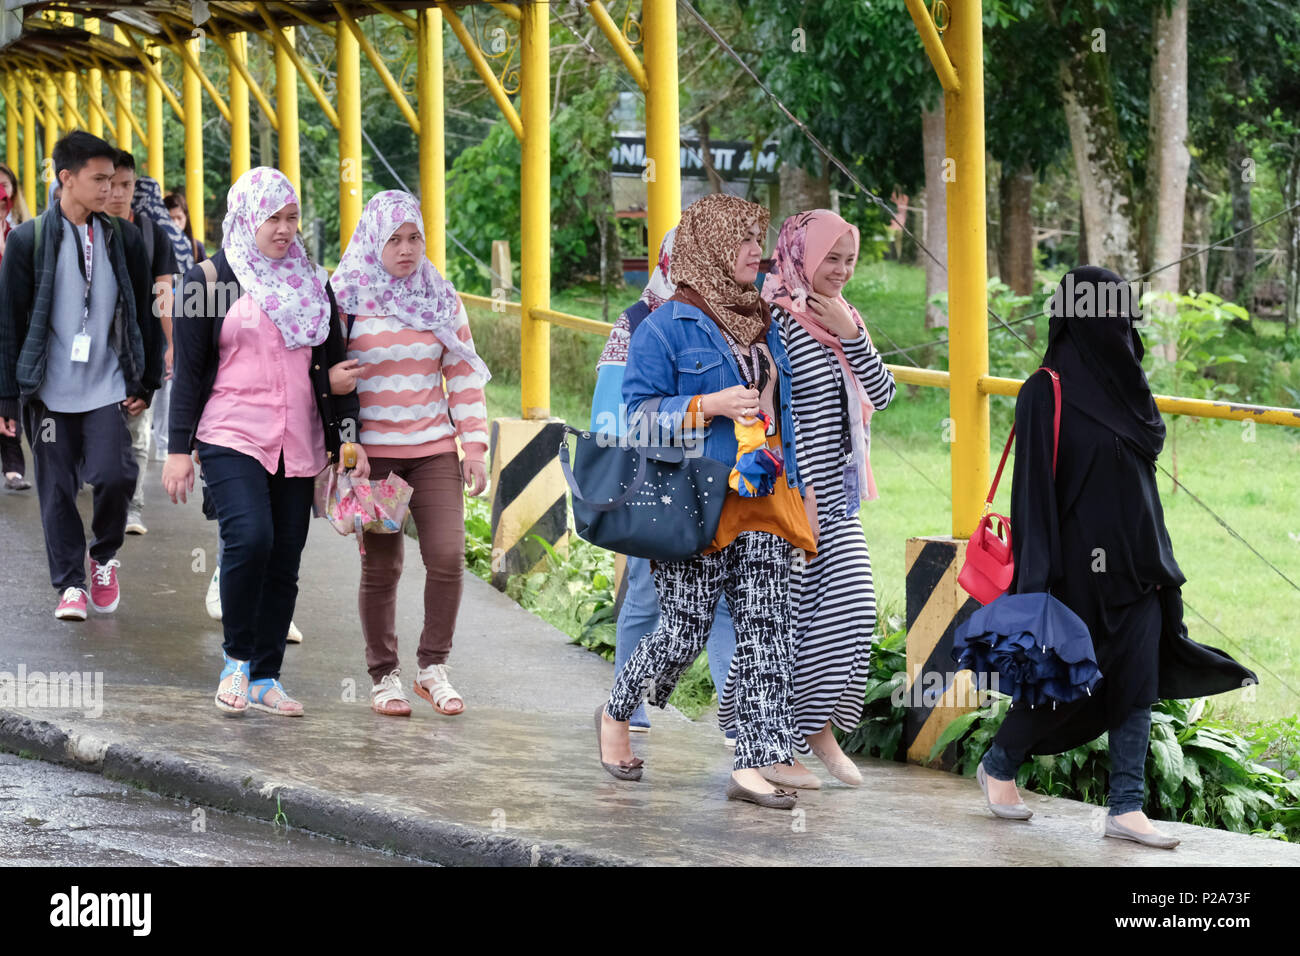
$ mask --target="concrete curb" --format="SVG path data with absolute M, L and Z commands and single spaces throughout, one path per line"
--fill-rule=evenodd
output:
M 282 809 L 291 827 L 445 866 L 630 866 L 635 862 L 608 854 L 576 850 L 554 842 L 531 843 L 521 838 L 494 835 L 453 822 L 418 818 L 349 799 L 312 787 L 287 786 L 255 775 L 239 777 L 236 771 L 219 771 L 172 754 L 117 743 L 10 711 L 0 710 L 0 749 L 91 772 L 165 796 L 176 797 L 272 823 Z

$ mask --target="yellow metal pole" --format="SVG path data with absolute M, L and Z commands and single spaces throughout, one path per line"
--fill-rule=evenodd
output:
M 191 68 L 223 118 L 230 124 L 231 118 L 230 109 L 219 93 L 209 77 L 203 72 L 199 59 L 199 48 L 196 44 L 198 39 L 183 41 L 163 22 L 162 29 L 171 42 L 172 46 L 181 56 L 185 64 Z
M 149 174 L 165 193 L 164 174 L 163 92 L 159 78 L 151 76 L 146 85 L 146 121 L 148 136 L 147 150 Z M 157 54 L 158 48 L 152 44 L 148 44 L 145 49 L 146 54 L 151 57 Z
M 117 70 L 114 79 L 116 109 L 115 113 L 116 121 L 117 144 L 119 148 L 128 151 L 133 151 L 132 126 L 132 100 L 133 94 L 131 72 L 124 70 Z M 128 45 L 126 30 L 121 27 L 114 26 L 115 39 L 120 43 Z
M 204 241 L 205 232 L 204 201 L 204 187 L 202 91 L 198 73 L 192 66 L 189 58 L 183 58 L 182 90 L 185 140 L 185 189 L 191 232 L 195 238 Z M 188 50 L 197 61 L 199 39 L 187 40 Z
M 42 85 L 42 98 L 46 107 L 46 112 L 42 118 L 44 130 L 44 144 L 45 148 L 44 159 L 52 160 L 52 154 L 54 146 L 61 133 L 57 111 L 57 97 L 56 88 L 51 75 L 47 72 L 44 77 Z M 52 163 L 48 170 L 50 181 L 53 179 Z
M 76 74 L 71 70 L 66 70 L 61 73 L 61 88 L 64 107 L 64 127 L 70 130 L 78 127 L 78 117 L 76 108 L 77 98 L 77 91 Z M 71 12 L 60 12 L 57 19 L 66 27 L 75 27 L 75 15 Z
M 533 316 L 532 309 L 549 309 L 551 234 L 550 211 L 550 142 L 549 3 L 526 3 L 521 10 L 521 116 L 523 128 L 521 182 L 521 400 L 523 419 L 548 419 L 550 412 L 550 328 L 548 322 Z
M 337 110 L 339 118 L 339 187 L 340 255 L 345 251 L 361 214 L 363 201 L 362 184 L 360 61 L 359 46 L 354 35 L 347 28 L 341 28 L 335 33 L 337 65 Z
M 248 86 L 242 74 L 233 61 L 237 58 L 246 58 L 246 33 L 231 34 L 227 48 L 231 154 L 231 183 L 251 167 L 249 111 L 249 97 Z
M 88 111 L 88 131 L 96 136 L 103 137 L 104 133 L 103 105 L 102 90 L 103 76 L 101 71 L 95 66 L 89 70 L 87 83 Z M 101 34 L 100 20 L 96 18 L 85 18 L 84 23 L 85 30 L 93 34 Z
M 681 211 L 680 146 L 676 4 L 670 2 L 646 2 L 644 6 L 643 36 L 645 48 L 645 67 L 649 85 L 646 97 L 646 155 L 650 163 L 644 175 L 647 180 L 648 231 L 648 256 L 652 263 L 656 258 L 664 235 L 679 222 Z
M 19 170 L 20 164 L 18 129 L 20 108 L 17 101 L 17 81 L 12 73 L 5 73 L 4 78 L 4 93 L 6 108 L 6 164 L 12 170 Z
M 989 397 L 978 389 L 979 380 L 988 374 L 988 360 L 985 210 L 985 159 L 981 0 L 949 0 L 950 20 L 943 42 L 960 84 L 958 91 L 945 90 L 946 150 L 953 163 L 954 176 L 946 186 L 950 302 L 949 365 L 951 374 L 950 411 L 953 437 L 951 455 L 952 536 L 967 539 L 977 526 L 989 480 Z
M 296 67 L 286 48 L 292 49 L 295 43 L 295 28 L 287 25 L 281 32 L 284 44 L 275 43 L 276 97 L 276 111 L 278 115 L 278 167 L 286 176 L 301 196 L 300 149 Z
M 27 77 L 23 76 L 19 81 L 22 92 L 22 121 L 23 125 L 22 148 L 22 187 L 29 210 L 35 215 L 37 208 L 37 192 L 36 141 L 37 137 L 33 88 Z
M 420 126 L 422 134 L 419 138 L 419 165 L 420 197 L 426 243 L 426 254 L 440 271 L 446 271 L 446 227 L 444 103 L 442 14 L 437 8 L 427 8 L 417 13 L 417 83 Z

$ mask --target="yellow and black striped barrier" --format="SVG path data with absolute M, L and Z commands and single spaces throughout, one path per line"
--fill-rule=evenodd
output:
M 567 487 L 558 459 L 558 451 L 564 436 L 564 422 L 559 420 L 494 419 L 491 424 L 489 460 L 493 491 L 491 517 L 493 542 L 492 561 L 492 584 L 504 591 L 509 575 L 533 570 L 546 559 L 546 549 L 533 536 L 539 537 L 558 550 L 567 545 L 568 525 Z
M 906 547 L 906 580 L 907 668 L 903 741 L 909 762 L 928 764 L 930 752 L 944 729 L 960 715 L 979 706 L 979 698 L 970 671 L 957 671 L 951 655 L 955 629 L 981 605 L 958 585 L 957 577 L 965 554 L 966 540 L 938 536 L 909 538 Z M 932 764 L 950 769 L 955 759 L 955 747 L 950 745 Z

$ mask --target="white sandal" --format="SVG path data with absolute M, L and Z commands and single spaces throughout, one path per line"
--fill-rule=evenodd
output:
M 464 700 L 451 684 L 447 676 L 448 664 L 435 664 L 418 669 L 414 689 L 417 695 L 430 702 L 437 712 L 444 715 L 455 716 L 464 712 Z M 445 705 L 452 700 L 461 701 L 461 708 L 457 710 L 446 710 Z M 431 687 L 424 687 L 424 681 L 432 681 Z
M 411 710 L 409 700 L 402 689 L 397 670 L 385 676 L 378 684 L 373 685 L 371 693 L 371 709 L 376 713 L 387 716 L 410 716 Z

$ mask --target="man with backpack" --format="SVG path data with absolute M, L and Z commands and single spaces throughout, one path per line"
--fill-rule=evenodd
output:
M 144 412 L 161 382 L 165 341 L 153 304 L 149 266 L 138 229 L 105 213 L 118 150 L 100 138 L 76 129 L 56 142 L 52 159 L 61 189 L 60 200 L 10 234 L 0 272 L 0 434 L 15 435 L 20 412 L 36 462 L 36 481 L 51 581 L 61 597 L 54 616 L 66 620 L 85 620 L 87 603 L 104 614 L 117 608 L 120 597 L 116 555 L 124 540 L 127 510 L 138 472 L 132 456 L 127 420 Z M 89 596 L 86 590 L 86 536 L 75 498 L 82 479 L 94 486 Z
M 123 219 L 132 224 L 140 231 L 159 316 L 165 337 L 170 341 L 170 289 L 177 266 L 171 239 L 158 224 L 147 216 L 136 217 L 133 210 L 137 175 L 135 157 L 127 150 L 118 150 L 106 210 L 109 215 Z M 148 409 L 127 421 L 139 474 L 128 508 L 126 534 L 142 535 L 148 532 L 143 522 L 144 486 L 148 466 L 150 441 L 153 430 L 153 409 Z M 164 404 L 162 414 L 167 414 Z

